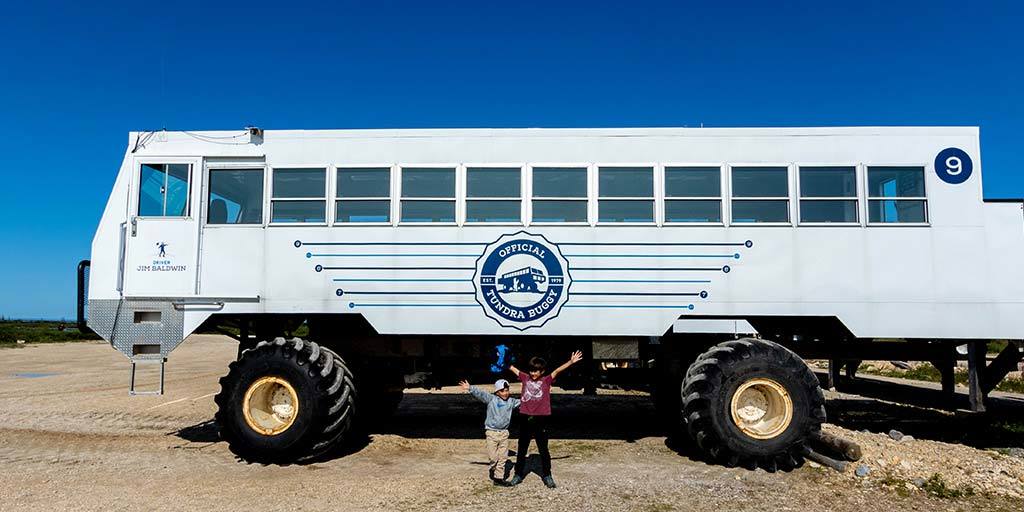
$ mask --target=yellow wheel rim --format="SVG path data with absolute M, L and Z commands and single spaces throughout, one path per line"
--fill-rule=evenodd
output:
M 793 404 L 790 396 L 783 386 L 772 380 L 764 378 L 757 378 L 744 382 L 733 394 L 730 407 L 731 415 L 734 424 L 745 434 L 756 439 L 772 439 L 785 431 L 793 419 Z
M 298 413 L 299 403 L 296 392 L 292 385 L 284 379 L 273 376 L 267 376 L 259 379 L 250 385 L 244 396 L 242 405 L 244 417 L 250 428 L 262 435 L 273 436 L 280 434 L 286 430 L 293 424 Z

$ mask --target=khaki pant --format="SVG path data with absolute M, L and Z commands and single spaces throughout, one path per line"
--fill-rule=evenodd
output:
M 509 434 L 507 430 L 501 431 L 489 430 L 485 430 L 486 436 L 485 444 L 489 460 L 489 470 L 492 478 L 504 479 L 506 463 L 508 458 Z

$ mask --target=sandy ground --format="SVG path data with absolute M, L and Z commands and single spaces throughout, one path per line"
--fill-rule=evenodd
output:
M 0 425 L 0 510 L 196 510 L 200 509 L 387 510 L 498 510 L 526 505 L 556 510 L 773 510 L 1021 510 L 1022 502 L 1014 497 L 986 492 L 959 499 L 937 499 L 920 491 L 893 489 L 889 483 L 807 466 L 785 474 L 710 466 L 693 457 L 685 445 L 676 452 L 656 428 L 653 409 L 645 395 L 615 394 L 587 397 L 569 393 L 555 394 L 552 450 L 558 490 L 545 489 L 535 474 L 515 489 L 495 488 L 487 480 L 482 438 L 482 406 L 456 388 L 408 393 L 394 418 L 374 431 L 368 443 L 352 452 L 307 465 L 267 466 L 239 462 L 218 439 L 212 420 L 218 380 L 235 354 L 235 343 L 221 336 L 194 336 L 169 359 L 166 396 L 127 397 L 128 363 L 104 343 L 38 345 L 0 350 L 0 408 L 6 413 Z M 958 449 L 991 454 L 957 445 Z M 142 384 L 154 382 L 149 374 Z

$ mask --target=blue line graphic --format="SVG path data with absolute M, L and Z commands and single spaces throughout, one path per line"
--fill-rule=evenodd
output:
M 564 257 L 591 258 L 716 258 L 739 259 L 739 253 L 734 254 L 711 254 L 707 255 L 691 254 L 618 254 L 614 255 L 604 254 L 568 254 Z
M 408 270 L 456 270 L 475 271 L 475 267 L 363 267 L 341 266 L 323 266 L 323 270 L 397 270 L 401 271 Z
M 472 282 L 472 279 L 445 279 L 423 278 L 412 278 L 408 279 L 394 278 L 365 279 L 353 278 L 336 278 L 331 281 L 340 282 Z
M 320 257 L 456 257 L 477 258 L 480 256 L 476 254 L 441 254 L 435 253 L 431 254 L 411 253 L 372 254 L 331 254 L 327 253 L 323 254 L 311 253 L 307 253 L 307 258 Z
M 349 302 L 349 308 L 362 307 L 480 307 L 477 303 L 459 303 L 446 304 L 438 303 L 353 303 Z
M 712 271 L 716 272 L 723 271 L 723 268 L 719 267 L 668 267 L 646 268 L 622 267 L 570 267 L 570 271 Z
M 752 245 L 747 242 L 740 242 L 736 243 L 722 242 L 718 243 L 712 242 L 671 242 L 667 243 L 653 242 L 561 242 L 557 245 L 564 246 L 675 246 L 684 247 L 699 246 L 722 247 L 740 247 L 744 246 L 749 247 Z
M 485 242 L 306 242 L 296 241 L 296 247 L 300 247 L 304 245 L 311 246 L 483 246 L 488 244 Z
M 653 284 L 662 283 L 711 283 L 711 280 L 639 280 L 617 279 L 573 279 L 573 283 L 649 283 Z
M 694 304 L 682 305 L 626 305 L 604 304 L 567 304 L 562 307 L 571 308 L 612 308 L 635 309 L 685 309 L 694 310 Z
M 694 304 L 682 305 L 626 305 L 604 304 L 567 304 L 562 307 L 583 308 L 609 308 L 632 309 L 685 309 L 694 310 Z M 364 307 L 479 307 L 479 304 L 457 303 L 444 304 L 440 303 L 355 303 L 349 302 L 349 308 Z
M 634 293 L 628 292 L 573 292 L 571 296 L 577 296 L 581 295 L 586 296 L 700 296 L 700 292 L 681 292 L 677 293 L 665 292 L 638 292 Z
M 474 295 L 474 292 L 448 291 L 351 291 L 345 290 L 342 295 Z
M 752 247 L 752 241 L 748 240 L 743 242 L 611 242 L 563 242 L 556 244 L 562 246 L 659 246 L 696 247 L 700 246 L 717 247 Z M 294 246 L 298 248 L 304 245 L 309 246 L 484 246 L 491 242 L 384 242 L 380 241 L 370 242 L 304 242 L 296 239 Z

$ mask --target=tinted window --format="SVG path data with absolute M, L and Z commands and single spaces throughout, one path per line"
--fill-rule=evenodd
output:
M 653 197 L 653 168 L 647 167 L 599 167 L 598 172 L 599 185 L 598 189 L 600 197 Z
M 521 179 L 521 168 L 478 168 L 468 167 L 467 171 L 467 197 L 520 197 Z
M 732 189 L 733 197 L 788 197 L 788 171 L 786 167 L 733 167 L 732 172 Z
M 535 222 L 587 222 L 587 202 L 575 200 L 571 201 L 549 200 L 535 201 L 533 204 L 533 213 L 532 220 Z
M 326 171 L 322 168 L 299 168 L 295 169 L 273 169 L 273 198 L 322 198 L 326 196 Z
M 401 205 L 401 222 L 455 222 L 455 205 L 454 201 L 438 201 L 420 200 L 418 201 L 403 201 Z
M 288 223 L 321 223 L 325 222 L 325 201 L 315 201 L 301 200 L 299 201 L 273 201 L 271 208 L 271 222 Z
M 138 216 L 187 216 L 188 212 L 190 185 L 190 166 L 186 164 L 142 164 L 140 168 Z
M 335 209 L 335 222 L 349 223 L 366 222 L 390 222 L 390 201 L 386 200 L 351 200 L 349 201 L 337 201 Z
M 164 211 L 164 196 L 166 177 L 166 173 L 163 165 L 158 165 L 142 164 L 140 170 L 140 185 L 139 194 L 138 215 L 143 216 L 162 216 Z
M 721 188 L 720 167 L 665 167 L 665 196 L 670 197 L 719 197 Z
M 717 200 L 665 200 L 665 222 L 721 222 L 721 201 Z
M 182 164 L 166 165 L 167 171 L 166 205 L 165 216 L 183 216 L 187 215 L 189 188 L 189 166 Z
M 856 197 L 857 193 L 855 167 L 800 167 L 800 197 Z
M 869 203 L 869 221 L 876 223 L 923 223 L 927 222 L 927 211 L 926 202 L 921 200 L 871 200 Z
M 587 198 L 587 168 L 580 168 L 535 167 L 533 171 L 533 197 L 574 197 Z
M 390 196 L 390 168 L 338 168 L 337 173 L 337 198 L 365 198 L 376 197 L 381 198 Z
M 455 168 L 420 168 L 410 167 L 401 169 L 402 197 L 439 198 L 455 198 Z
M 925 197 L 924 168 L 920 167 L 868 167 L 868 187 L 869 197 Z
M 599 216 L 598 220 L 601 222 L 653 222 L 653 203 L 650 201 L 626 200 L 601 200 L 598 205 L 599 209 Z
M 506 201 L 502 200 L 494 201 L 471 201 L 466 202 L 466 222 L 519 222 L 521 219 L 521 202 L 517 200 L 515 201 Z
M 802 200 L 800 203 L 800 220 L 803 222 L 814 222 L 823 223 L 827 222 L 846 223 L 853 223 L 858 222 L 857 207 L 857 202 L 854 200 Z
M 744 201 L 734 201 L 732 204 L 732 212 L 733 222 L 737 223 L 758 222 L 770 222 L 783 223 L 789 221 L 788 201 L 772 200 L 748 200 Z
M 264 169 L 245 169 L 243 170 L 209 170 L 209 191 L 207 224 L 262 224 L 263 190 Z

